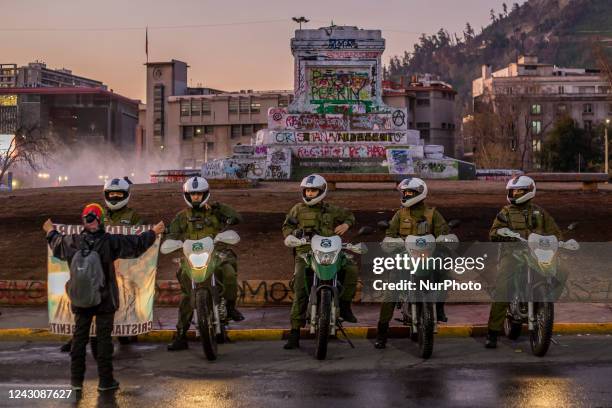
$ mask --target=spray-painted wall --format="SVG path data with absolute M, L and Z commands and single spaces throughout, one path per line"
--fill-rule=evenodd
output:
M 265 149 L 260 149 L 256 152 L 252 149 L 253 153 L 249 155 L 239 152 L 228 158 L 209 161 L 202 166 L 202 173 L 203 177 L 217 179 L 258 179 L 285 180 L 290 178 L 291 170 L 291 162 L 292 154 L 290 149 L 281 147 L 269 146 L 265 146 Z
M 296 30 L 291 46 L 294 62 L 294 101 L 287 107 L 269 108 L 268 113 L 268 128 L 257 132 L 255 145 L 249 157 L 235 154 L 232 158 L 205 164 L 202 171 L 205 176 L 221 178 L 248 177 L 275 179 L 285 179 L 302 174 L 305 167 L 316 171 L 412 173 L 422 171 L 436 177 L 442 174 L 455 176 L 447 171 L 437 171 L 450 166 L 435 167 L 429 160 L 443 159 L 443 152 L 436 148 L 425 151 L 417 130 L 409 130 L 408 125 L 411 120 L 407 109 L 387 106 L 382 101 L 382 72 L 381 57 L 386 45 L 379 30 L 361 30 L 356 27 L 333 26 L 312 30 Z

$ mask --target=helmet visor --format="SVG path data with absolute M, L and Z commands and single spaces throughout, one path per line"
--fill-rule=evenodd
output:
M 320 196 L 323 192 L 322 190 L 317 188 L 307 187 L 308 188 L 303 188 L 302 192 L 303 198 L 307 201 L 309 201 L 314 199 Z
M 513 202 L 519 199 L 525 195 L 533 191 L 533 186 L 530 186 L 530 188 L 523 187 L 519 188 L 514 188 L 508 189 L 507 193 L 508 199 L 512 202 Z
M 117 190 L 119 191 L 105 191 L 105 199 L 109 202 L 113 204 L 116 204 L 122 201 L 126 198 L 127 198 L 128 194 L 127 192 L 122 190 Z
M 422 191 L 420 192 L 414 189 L 406 189 L 401 191 L 403 199 L 410 199 L 419 195 Z
M 186 199 L 190 204 L 191 202 L 192 207 L 197 208 L 204 202 L 206 202 L 209 195 L 209 190 L 204 190 L 206 191 L 185 192 L 184 194 Z

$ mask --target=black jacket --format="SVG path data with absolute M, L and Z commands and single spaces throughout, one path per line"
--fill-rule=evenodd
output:
M 119 308 L 119 301 L 118 287 L 114 265 L 114 261 L 119 258 L 136 258 L 143 254 L 155 242 L 156 236 L 154 232 L 150 230 L 139 235 L 123 235 L 106 233 L 102 228 L 92 233 L 84 230 L 79 234 L 62 235 L 56 230 L 51 231 L 47 236 L 47 240 L 52 251 L 54 257 L 71 263 L 73 257 L 78 250 L 85 248 L 91 248 L 99 254 L 105 277 L 106 284 L 101 293 L 101 304 L 92 308 L 79 308 L 72 305 L 72 313 L 79 313 L 89 312 L 98 313 L 113 313 Z

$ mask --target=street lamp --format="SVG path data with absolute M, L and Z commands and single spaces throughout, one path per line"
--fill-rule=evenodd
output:
M 292 17 L 292 20 L 297 23 L 299 23 L 300 31 L 302 28 L 302 23 L 306 23 L 310 21 L 311 20 L 309 20 L 303 16 L 299 17 Z
M 605 142 L 604 140 L 605 145 L 604 152 L 605 150 L 604 162 L 604 166 L 606 175 L 609 175 L 609 162 L 608 160 L 609 156 L 608 131 L 608 127 L 610 123 L 610 119 L 609 118 L 605 120 L 606 124 L 605 129 L 604 135 L 605 133 Z

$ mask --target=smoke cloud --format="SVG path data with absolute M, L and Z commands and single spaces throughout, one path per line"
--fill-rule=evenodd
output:
M 177 158 L 171 159 L 163 158 L 149 154 L 123 153 L 108 143 L 102 144 L 87 144 L 60 147 L 50 154 L 37 172 L 24 169 L 14 169 L 16 178 L 20 180 L 20 188 L 35 187 L 67 186 L 90 185 L 101 185 L 107 179 L 127 176 L 134 183 L 150 183 L 150 173 L 163 169 L 175 169 L 180 168 Z

